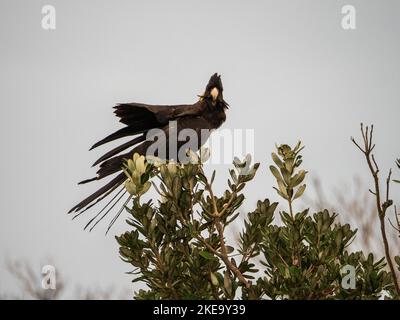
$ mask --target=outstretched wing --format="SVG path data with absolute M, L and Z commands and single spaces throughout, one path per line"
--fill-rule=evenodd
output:
M 134 103 L 119 104 L 113 108 L 117 109 L 113 112 L 120 118 L 120 122 L 126 125 L 130 126 L 136 124 L 138 121 L 145 120 L 150 117 L 154 116 L 157 121 L 161 124 L 165 124 L 169 122 L 168 121 L 176 119 L 183 116 L 193 115 L 197 115 L 201 113 L 205 106 L 205 104 L 201 101 L 190 105 L 150 105 L 146 104 Z
M 124 143 L 109 151 L 96 161 L 93 166 L 101 164 L 96 177 L 79 182 L 82 184 L 101 179 L 121 171 L 124 159 L 131 158 L 133 152 L 143 153 L 148 143 L 145 141 L 147 131 L 156 128 L 165 129 L 169 121 L 188 116 L 196 116 L 202 113 L 206 104 L 200 101 L 192 105 L 179 105 L 167 106 L 151 105 L 136 103 L 119 104 L 114 107 L 116 116 L 120 118 L 120 122 L 126 125 L 126 126 L 94 144 L 91 148 L 92 149 L 111 141 L 128 136 L 134 136 L 132 140 Z M 125 178 L 125 174 L 121 173 L 100 189 L 82 201 L 70 210 L 70 212 L 84 210 L 102 199 L 124 182 Z M 127 153 L 121 154 L 120 153 L 130 147 L 135 147 Z
M 167 124 L 170 120 L 175 120 L 180 117 L 192 115 L 193 116 L 201 114 L 205 107 L 205 102 L 200 101 L 191 105 L 152 105 L 137 103 L 133 103 L 119 104 L 113 108 L 115 109 L 114 114 L 121 119 L 119 121 L 127 126 L 117 131 L 96 143 L 90 148 L 92 149 L 111 141 L 124 137 L 139 134 L 155 128 L 160 128 Z

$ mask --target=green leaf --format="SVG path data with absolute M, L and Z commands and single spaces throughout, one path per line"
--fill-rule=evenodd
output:
M 226 246 L 226 250 L 228 254 L 232 253 L 234 250 L 235 249 L 231 246 Z
M 280 180 L 283 184 L 283 179 L 281 175 L 276 167 L 271 165 L 269 168 L 270 168 L 270 170 L 277 180 L 279 184 L 279 182 Z
M 215 177 L 216 173 L 215 169 L 212 174 L 211 181 L 210 179 L 210 184 L 213 184 Z
M 287 192 L 286 187 L 283 182 L 279 181 L 278 182 L 278 186 L 281 193 L 288 197 L 288 193 Z
M 295 194 L 293 199 L 296 199 L 302 196 L 306 188 L 306 187 L 305 183 L 304 185 L 300 186 L 297 190 Z
M 200 256 L 201 256 L 206 259 L 208 260 L 212 260 L 216 259 L 214 255 L 211 253 L 207 251 L 201 251 L 199 252 Z
M 293 150 L 295 152 L 299 151 L 299 149 L 301 145 L 301 141 L 299 140 Z
M 284 194 L 275 187 L 273 187 L 281 197 L 287 200 L 288 200 L 288 196 Z
M 305 170 L 301 170 L 292 178 L 291 178 L 290 182 L 290 186 L 293 188 L 297 187 L 300 183 L 302 183 L 304 179 L 307 172 Z
M 400 271 L 400 256 L 395 256 L 394 259 L 398 266 L 398 270 Z
M 280 159 L 276 154 L 276 153 L 273 152 L 271 155 L 272 158 L 275 163 L 279 168 L 283 168 L 284 166 L 284 165 Z
M 232 282 L 230 278 L 230 276 L 228 272 L 225 272 L 224 275 L 224 287 L 225 289 L 228 293 L 230 296 L 232 293 Z

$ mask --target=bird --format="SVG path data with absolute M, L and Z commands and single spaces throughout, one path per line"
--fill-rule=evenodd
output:
M 108 197 L 122 185 L 122 189 L 88 222 L 84 229 L 92 225 L 91 230 L 103 219 L 122 198 L 125 194 L 123 185 L 127 178 L 123 170 L 124 162 L 128 159 L 132 158 L 135 153 L 146 156 L 146 152 L 155 143 L 150 134 L 154 130 L 165 134 L 166 153 L 154 155 L 167 160 L 172 160 L 170 146 L 175 145 L 179 150 L 188 141 L 171 141 L 189 128 L 200 138 L 189 146 L 192 151 L 198 151 L 208 138 L 210 134 L 199 137 L 204 132 L 209 132 L 220 127 L 226 120 L 226 111 L 229 106 L 223 97 L 223 87 L 221 77 L 217 72 L 210 77 L 203 94 L 198 96 L 198 100 L 194 104 L 171 105 L 153 105 L 141 103 L 121 103 L 114 106 L 114 113 L 124 126 L 120 129 L 94 144 L 90 149 L 91 150 L 115 140 L 127 137 L 132 139 L 107 152 L 96 161 L 92 166 L 98 166 L 97 175 L 93 178 L 84 180 L 78 183 L 79 185 L 100 180 L 111 175 L 115 175 L 109 182 L 71 208 L 68 213 L 75 213 L 75 218 L 94 206 L 104 199 Z M 176 136 L 170 135 L 171 123 L 175 124 Z M 96 218 L 105 211 L 105 213 L 95 222 Z M 116 217 L 122 212 L 121 208 Z M 129 148 L 128 152 L 122 153 Z M 115 217 L 111 223 L 115 222 Z M 125 206 L 130 198 L 124 204 Z

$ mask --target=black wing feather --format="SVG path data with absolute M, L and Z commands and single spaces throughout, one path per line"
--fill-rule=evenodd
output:
M 167 125 L 170 120 L 175 120 L 183 117 L 199 115 L 203 111 L 206 106 L 205 102 L 200 101 L 192 105 L 181 105 L 169 106 L 151 105 L 136 103 L 119 104 L 113 108 L 116 116 L 120 118 L 120 122 L 127 126 L 120 129 L 96 143 L 90 148 L 93 149 L 99 146 L 117 139 L 129 136 L 140 135 L 129 141 L 109 151 L 97 160 L 94 165 L 100 164 L 100 167 L 95 178 L 90 179 L 80 182 L 85 183 L 102 179 L 112 174 L 120 173 L 105 185 L 72 208 L 69 212 L 79 212 L 98 203 L 112 190 L 124 183 L 126 177 L 122 170 L 124 160 L 132 157 L 135 152 L 145 155 L 147 148 L 153 142 L 145 140 L 146 133 L 150 130 L 156 128 L 167 130 Z M 119 153 L 132 146 L 135 148 L 124 154 L 119 155 Z

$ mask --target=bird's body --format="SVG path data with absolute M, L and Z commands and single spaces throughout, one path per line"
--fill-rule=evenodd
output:
M 223 89 L 220 77 L 215 73 L 211 78 L 204 93 L 196 103 L 189 105 L 179 105 L 167 106 L 132 103 L 120 104 L 115 107 L 115 114 L 125 126 L 93 145 L 92 149 L 104 144 L 124 137 L 133 136 L 133 139 L 111 150 L 97 160 L 94 165 L 99 165 L 96 177 L 81 182 L 80 184 L 102 179 L 110 175 L 117 174 L 113 179 L 91 195 L 72 208 L 69 212 L 82 213 L 109 195 L 125 182 L 126 177 L 122 170 L 123 164 L 126 159 L 132 158 L 133 154 L 148 155 L 148 150 L 154 146 L 154 139 L 149 139 L 153 131 L 163 134 L 165 138 L 165 153 L 155 152 L 154 156 L 167 159 L 176 158 L 176 152 L 172 153 L 171 146 L 175 146 L 178 151 L 183 147 L 196 151 L 204 144 L 211 130 L 219 128 L 226 119 L 227 104 L 223 99 L 222 93 Z M 186 133 L 188 130 L 198 137 L 192 141 L 177 138 L 182 134 Z M 173 122 L 176 135 L 172 135 L 171 124 Z M 129 152 L 122 152 L 130 148 Z

